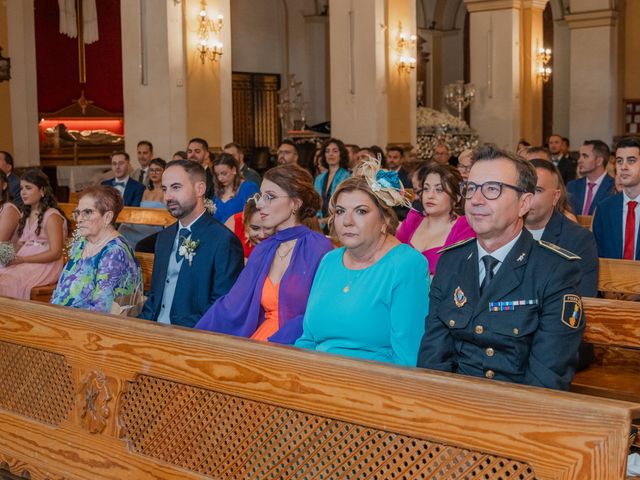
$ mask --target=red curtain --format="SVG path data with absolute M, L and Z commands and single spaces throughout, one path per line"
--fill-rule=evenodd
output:
M 73 39 L 59 33 L 59 13 L 57 0 L 34 0 L 38 97 L 38 108 L 40 112 L 54 112 L 69 105 L 81 95 L 81 89 L 85 89 L 85 96 L 97 106 L 114 113 L 123 113 L 122 72 L 122 56 L 120 14 L 120 0 L 97 0 L 99 40 L 91 45 L 85 45 L 86 71 L 86 84 L 81 85 L 79 81 L 78 64 L 78 39 Z

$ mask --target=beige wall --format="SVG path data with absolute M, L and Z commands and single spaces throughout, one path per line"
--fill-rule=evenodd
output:
M 225 20 L 221 35 L 224 53 L 217 62 L 206 61 L 202 64 L 197 49 L 198 16 L 200 9 L 200 0 L 188 0 L 184 2 L 185 26 L 184 34 L 186 51 L 185 56 L 187 83 L 187 137 L 204 137 L 212 148 L 219 147 L 233 140 L 232 104 L 231 47 L 230 20 L 230 0 L 217 0 L 207 2 L 209 15 L 215 18 L 218 14 L 222 14 Z
M 7 113 L 11 111 L 10 94 L 10 82 L 0 82 L 0 112 L 4 112 L 0 117 L 0 150 L 13 151 L 12 132 L 12 127 L 11 116 Z M 10 52 L 8 48 L 7 15 L 5 2 L 0 1 L 0 47 L 3 47 L 2 55 L 6 57 L 10 57 Z
M 640 1 L 636 0 L 628 0 L 626 3 L 626 11 L 624 15 L 625 29 L 625 56 L 624 99 L 640 99 Z

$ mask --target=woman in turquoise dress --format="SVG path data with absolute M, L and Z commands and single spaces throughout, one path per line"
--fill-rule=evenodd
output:
M 296 342 L 295 346 L 326 352 L 404 365 L 415 366 L 421 338 L 424 332 L 425 318 L 428 312 L 429 276 L 428 262 L 421 254 L 407 245 L 402 244 L 393 236 L 399 222 L 392 207 L 409 205 L 396 172 L 379 170 L 379 164 L 373 160 L 362 164 L 357 175 L 344 181 L 337 189 L 330 201 L 330 224 L 332 232 L 344 246 L 325 255 L 316 273 L 310 294 L 303 323 L 303 334 Z
M 314 182 L 314 187 L 321 196 L 322 200 L 322 206 L 318 214 L 322 228 L 327 228 L 327 219 L 329 215 L 329 201 L 339 184 L 351 176 L 348 170 L 349 162 L 349 158 L 347 149 L 342 141 L 334 138 L 330 138 L 324 142 L 320 150 L 320 156 L 319 160 L 321 165 L 325 170 L 317 176 Z
M 142 278 L 139 265 L 129 245 L 115 229 L 115 221 L 123 206 L 123 200 L 118 191 L 109 186 L 95 186 L 85 190 L 80 198 L 77 210 L 73 212 L 79 237 L 72 245 L 69 257 L 51 300 L 53 304 L 108 313 L 120 313 L 122 305 L 126 309 L 132 307 L 137 293 L 141 293 L 142 285 Z
M 213 200 L 216 208 L 213 215 L 215 219 L 224 224 L 230 217 L 237 213 L 242 212 L 247 201 L 250 198 L 259 191 L 259 186 L 254 183 L 244 179 L 241 173 L 237 162 L 233 156 L 226 153 L 221 153 L 213 160 L 214 180 L 214 196 Z

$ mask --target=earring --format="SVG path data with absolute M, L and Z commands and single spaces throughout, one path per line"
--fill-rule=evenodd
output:
M 291 214 L 295 216 L 297 214 L 297 210 L 296 209 L 292 209 Z

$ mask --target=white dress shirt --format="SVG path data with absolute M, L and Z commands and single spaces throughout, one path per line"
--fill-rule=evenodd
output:
M 493 269 L 495 275 L 509 253 L 522 234 L 522 230 L 516 237 L 506 244 L 494 251 L 490 253 L 482 248 L 479 241 L 477 242 L 479 269 L 479 285 L 481 285 L 486 273 L 485 270 L 484 263 L 482 260 L 483 256 L 489 255 L 498 260 L 498 264 Z

